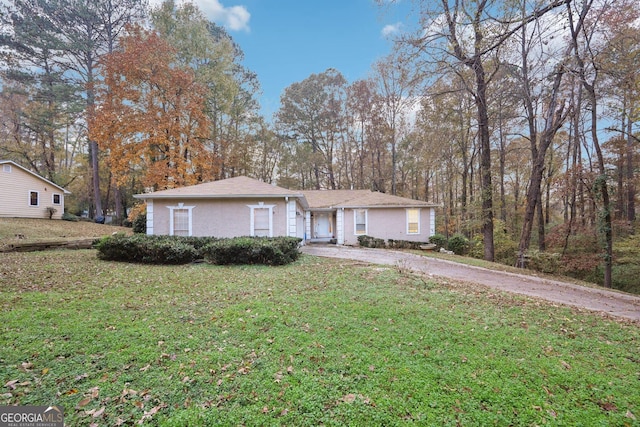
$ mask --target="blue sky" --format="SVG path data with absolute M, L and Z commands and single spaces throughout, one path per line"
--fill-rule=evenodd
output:
M 406 7 L 393 5 L 381 7 L 373 0 L 193 0 L 210 20 L 225 27 L 245 53 L 245 66 L 256 73 L 261 84 L 263 94 L 260 98 L 262 109 L 268 121 L 278 108 L 280 96 L 286 87 L 305 78 L 314 73 L 320 73 L 329 68 L 334 68 L 341 72 L 349 82 L 366 77 L 375 61 L 391 53 L 392 45 L 389 36 L 406 17 Z

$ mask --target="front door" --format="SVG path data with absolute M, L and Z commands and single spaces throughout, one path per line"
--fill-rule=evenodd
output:
M 329 213 L 315 213 L 314 217 L 315 229 L 315 238 L 329 238 L 333 237 L 332 234 L 331 217 Z

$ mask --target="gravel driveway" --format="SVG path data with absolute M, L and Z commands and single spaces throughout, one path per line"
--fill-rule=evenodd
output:
M 640 297 L 620 292 L 612 291 L 601 288 L 589 288 L 565 282 L 532 276 L 497 271 L 456 263 L 451 261 L 419 256 L 414 254 L 391 250 L 315 244 L 303 246 L 302 252 L 313 256 L 349 259 L 384 265 L 400 265 L 406 268 L 432 276 L 437 276 L 466 282 L 475 283 L 497 289 L 543 299 L 553 302 L 605 313 L 609 315 L 640 322 Z

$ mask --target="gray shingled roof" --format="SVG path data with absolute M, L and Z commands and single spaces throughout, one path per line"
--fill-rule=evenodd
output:
M 342 208 L 360 208 L 383 207 L 433 207 L 438 205 L 432 203 L 366 190 L 314 190 L 310 191 L 303 191 L 311 209 Z
M 214 198 L 247 197 L 261 196 L 262 197 L 303 197 L 302 192 L 290 190 L 244 176 L 240 176 L 231 178 L 189 186 L 135 195 L 136 198 L 144 199 L 167 198 L 185 197 L 190 198 Z
M 308 204 L 310 209 L 361 208 L 384 207 L 432 207 L 437 205 L 432 203 L 400 197 L 368 190 L 320 190 L 298 191 L 286 189 L 244 176 L 237 177 L 190 186 L 135 195 L 139 199 L 185 198 L 200 199 L 259 197 L 277 198 L 289 196 L 299 198 L 304 207 Z

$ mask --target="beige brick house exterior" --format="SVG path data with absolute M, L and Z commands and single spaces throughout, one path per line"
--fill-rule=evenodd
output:
M 246 177 L 241 176 L 232 178 L 185 187 L 135 195 L 147 204 L 147 234 L 229 237 L 246 236 L 286 236 L 299 237 L 305 242 L 332 242 L 343 245 L 358 245 L 358 236 L 367 234 L 376 238 L 425 242 L 435 233 L 435 204 L 364 190 L 327 190 L 305 191 L 289 190 Z

